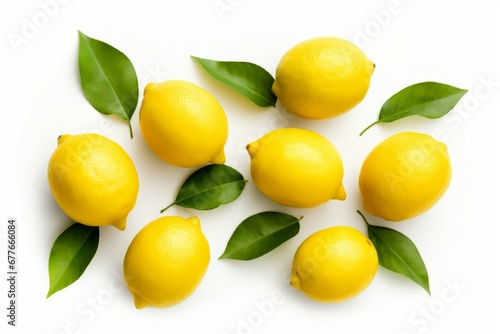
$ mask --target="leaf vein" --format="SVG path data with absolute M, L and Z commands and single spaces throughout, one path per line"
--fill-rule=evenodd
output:
M 59 285 L 68 272 L 69 268 L 72 267 L 73 264 L 84 246 L 95 231 L 95 228 L 93 228 L 88 230 L 88 233 L 82 241 L 79 247 L 76 251 L 71 259 L 67 264 L 63 271 L 62 272 L 57 278 L 55 282 L 51 282 L 51 288 L 49 292 L 49 294 L 51 294 L 64 288 L 64 287 L 65 286 L 61 287 Z
M 116 91 L 116 90 L 110 81 L 109 77 L 100 61 L 96 56 L 92 48 L 89 43 L 88 44 L 87 38 L 83 38 L 84 42 L 89 50 L 91 51 L 90 53 L 95 62 L 98 66 L 97 67 L 102 75 L 107 79 L 106 82 L 107 84 L 110 88 L 112 93 L 115 98 L 119 103 L 121 110 L 126 117 L 127 120 L 130 120 L 127 110 L 125 108 L 125 101 L 122 101 L 122 100 Z
M 225 186 L 243 182 L 244 183 L 247 181 L 243 179 L 244 180 L 241 180 L 233 181 L 218 185 L 215 186 L 210 188 L 207 188 L 201 191 L 177 200 L 172 204 L 177 204 L 182 202 L 186 200 L 203 194 L 216 189 L 219 188 L 221 188 Z

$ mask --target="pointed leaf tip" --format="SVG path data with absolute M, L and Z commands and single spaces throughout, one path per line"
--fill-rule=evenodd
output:
M 229 87 L 250 100 L 260 107 L 276 106 L 277 97 L 273 94 L 271 89 L 274 79 L 272 75 L 260 66 L 249 62 L 225 61 L 220 61 L 191 56 L 210 76 Z

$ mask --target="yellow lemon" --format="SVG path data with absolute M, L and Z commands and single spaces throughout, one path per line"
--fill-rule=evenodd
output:
M 155 154 L 163 160 L 175 166 L 184 167 L 196 167 L 211 163 L 225 163 L 224 147 L 228 136 L 228 124 L 226 115 L 220 104 L 209 92 L 194 84 L 183 80 L 169 80 L 161 83 L 150 83 L 145 87 L 143 100 L 139 113 L 140 128 L 146 142 Z
M 339 153 L 333 144 L 321 135 L 313 131 L 297 128 L 282 128 L 271 131 L 256 141 L 247 145 L 247 150 L 251 158 L 251 176 L 258 189 L 269 198 L 282 205 L 292 207 L 307 208 L 317 206 L 326 202 L 331 199 L 345 200 L 346 194 L 342 183 L 343 175 L 343 165 Z
M 125 282 L 133 296 L 135 306 L 140 309 L 146 307 L 166 308 L 179 303 L 189 297 L 198 287 L 205 275 L 210 259 L 209 244 L 200 227 L 200 220 L 196 217 L 184 218 L 176 216 L 164 216 L 151 222 L 138 232 L 129 246 L 124 259 L 123 268 Z
M 444 195 L 451 181 L 452 170 L 446 145 L 426 134 L 411 132 L 402 132 L 394 135 L 379 143 L 367 156 L 362 166 L 359 177 L 359 187 L 362 197 L 364 209 L 369 213 L 389 221 L 402 221 L 419 215 L 430 209 Z
M 286 52 L 281 59 L 276 70 L 276 78 L 272 87 L 273 92 L 289 112 L 308 119 L 324 119 L 338 116 L 347 112 L 360 103 L 367 93 L 375 66 L 355 44 L 340 38 L 332 37 L 317 37 L 299 43 Z
M 366 289 L 372 281 L 378 269 L 378 257 L 376 249 L 370 240 L 355 228 L 344 226 L 335 226 L 318 231 L 306 238 L 298 248 L 294 255 L 290 282 L 293 287 L 301 291 L 309 297 L 317 301 L 331 303 L 341 302 L 354 297 Z
M 135 207 L 139 188 L 138 176 L 132 160 L 123 148 L 113 141 L 101 135 L 90 133 L 86 134 L 74 135 L 65 134 L 58 137 L 58 145 L 50 158 L 48 166 L 48 182 L 54 198 L 64 212 L 75 221 L 86 225 L 97 226 L 113 225 L 121 230 L 125 230 L 128 213 Z

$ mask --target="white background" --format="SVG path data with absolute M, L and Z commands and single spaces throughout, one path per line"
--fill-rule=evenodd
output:
M 209 0 L 187 1 L 109 1 L 27 0 L 1 3 L 2 145 L 1 268 L 6 268 L 6 220 L 12 216 L 18 220 L 18 327 L 6 326 L 7 285 L 5 278 L 0 285 L 1 332 L 69 333 L 154 332 L 182 334 L 187 333 L 356 333 L 367 332 L 383 334 L 465 332 L 498 333 L 498 259 L 498 195 L 499 101 L 500 81 L 497 8 L 494 1 L 369 0 L 348 2 L 318 1 Z M 165 214 L 186 216 L 198 215 L 211 247 L 212 257 L 207 274 L 196 292 L 182 304 L 166 309 L 135 309 L 131 295 L 123 285 L 121 266 L 125 252 L 134 235 L 172 201 L 183 179 L 193 171 L 170 166 L 158 159 L 145 144 L 138 125 L 138 110 L 132 120 L 135 138 L 130 140 L 126 124 L 117 118 L 104 116 L 95 111 L 82 95 L 77 66 L 78 30 L 115 46 L 129 56 L 137 71 L 141 92 L 147 82 L 182 78 L 204 87 L 218 99 L 228 115 L 230 130 L 226 148 L 227 162 L 250 180 L 249 161 L 244 145 L 276 127 L 297 126 L 318 131 L 333 142 L 344 159 L 347 201 L 332 201 L 313 209 L 303 210 L 281 207 L 262 196 L 250 181 L 237 201 L 207 213 L 172 207 Z M 327 226 L 348 225 L 367 231 L 356 211 L 361 208 L 356 178 L 365 155 L 381 140 L 400 131 L 421 131 L 438 137 L 447 143 L 453 166 L 453 181 L 447 193 L 433 209 L 419 217 L 395 225 L 367 215 L 372 224 L 388 226 L 405 233 L 415 242 L 428 268 L 432 297 L 410 280 L 381 268 L 369 288 L 356 298 L 341 304 L 319 304 L 288 286 L 287 277 L 295 249 L 308 235 Z M 126 231 L 102 227 L 99 249 L 84 275 L 74 284 L 46 299 L 48 283 L 47 261 L 53 240 L 71 223 L 53 200 L 46 179 L 47 162 L 61 133 L 99 132 L 120 143 L 134 160 L 141 182 L 137 205 L 130 215 Z M 324 35 L 338 36 L 357 43 L 377 66 L 365 100 L 348 114 L 331 120 L 309 121 L 290 116 L 278 102 L 277 108 L 259 108 L 206 75 L 189 56 L 194 55 L 211 59 L 251 61 L 273 73 L 284 51 L 304 39 Z M 271 253 L 250 262 L 217 260 L 235 227 L 249 215 L 268 209 L 304 216 L 299 234 Z M 422 81 L 438 81 L 470 90 L 447 117 L 433 121 L 416 117 L 376 126 L 359 138 L 359 132 L 376 119 L 382 103 L 401 88 Z

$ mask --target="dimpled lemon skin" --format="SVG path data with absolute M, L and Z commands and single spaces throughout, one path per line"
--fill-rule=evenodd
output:
M 368 154 L 362 166 L 359 177 L 359 188 L 362 196 L 363 208 L 369 213 L 389 221 L 400 221 L 412 218 L 425 212 L 435 205 L 446 191 L 451 181 L 452 172 L 451 165 L 446 145 L 429 135 L 415 132 L 403 132 L 391 136 L 380 143 Z
M 140 309 L 147 307 L 166 308 L 179 303 L 189 297 L 198 287 L 205 275 L 210 259 L 210 253 L 208 241 L 202 232 L 198 217 L 183 218 L 178 216 L 164 216 L 151 222 L 138 232 L 129 246 L 124 259 L 123 269 L 125 282 L 133 296 L 135 306 Z
M 86 134 L 74 135 L 65 134 L 58 137 L 58 145 L 50 158 L 48 166 L 48 182 L 53 195 L 60 207 L 70 218 L 79 223 L 91 226 L 100 226 L 113 225 L 121 230 L 125 230 L 127 217 L 134 207 L 137 199 L 139 187 L 139 179 L 133 162 L 124 149 L 115 142 L 101 135 L 90 133 Z
M 296 251 L 293 261 L 290 283 L 293 287 L 301 291 L 313 300 L 328 303 L 336 303 L 345 301 L 354 297 L 366 289 L 372 281 L 378 269 L 378 256 L 375 248 L 369 239 L 356 229 L 348 226 L 336 226 L 317 231 L 303 241 Z
M 303 118 L 312 119 L 325 119 L 335 117 L 344 114 L 360 103 L 364 98 L 369 88 L 372 74 L 375 66 L 357 46 L 350 42 L 340 38 L 332 37 L 317 37 L 299 43 L 285 53 L 279 63 L 276 70 L 276 79 L 273 84 L 272 91 L 278 98 L 288 111 Z
M 344 171 L 342 161 L 338 151 L 325 137 L 313 131 L 296 128 L 281 128 L 268 133 L 256 141 L 247 145 L 247 150 L 251 158 L 251 176 L 258 189 L 269 198 L 279 204 L 290 207 L 307 208 L 318 206 L 332 199 L 344 200 L 346 196 L 342 181 Z
M 228 135 L 228 124 L 226 115 L 220 104 L 209 92 L 194 84 L 183 80 L 170 80 L 160 83 L 150 83 L 145 87 L 143 100 L 139 113 L 140 129 L 147 144 L 158 157 L 170 164 L 181 167 L 196 167 L 211 163 L 221 164 L 225 162 L 224 148 Z

